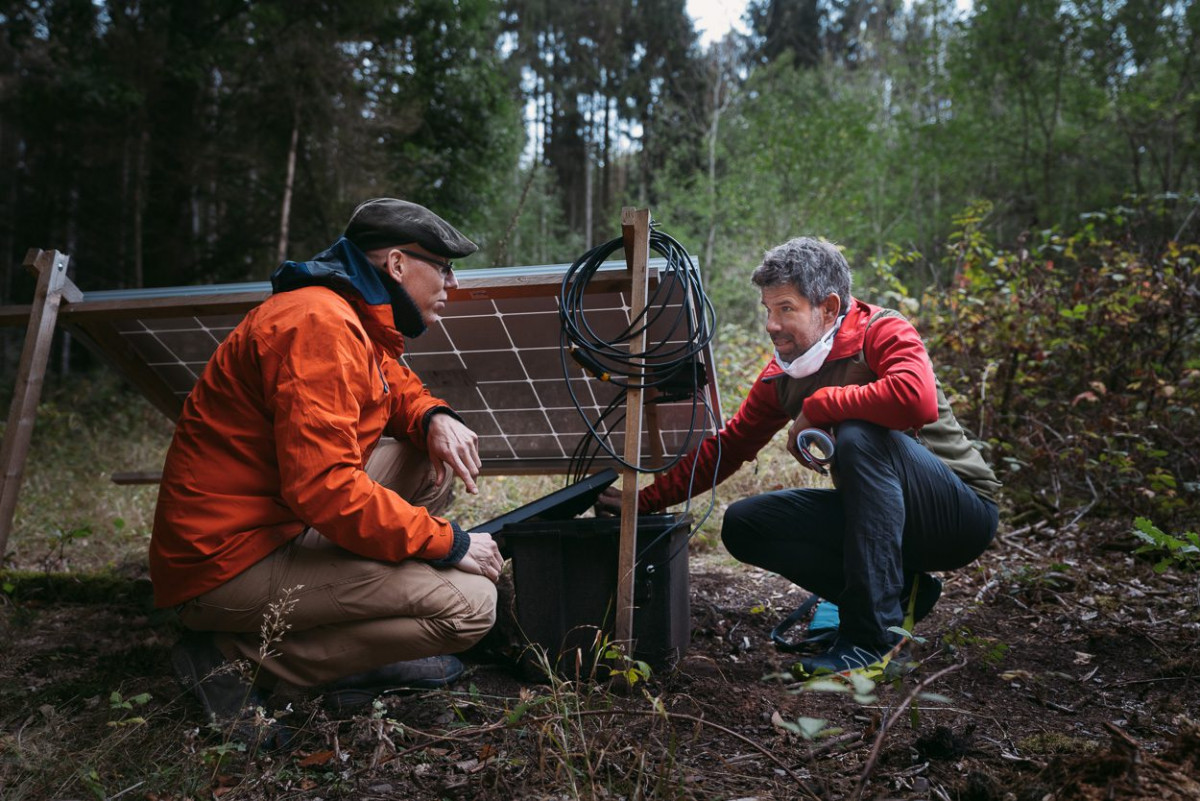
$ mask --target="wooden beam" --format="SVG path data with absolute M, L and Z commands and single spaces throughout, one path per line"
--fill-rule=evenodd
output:
M 110 479 L 114 484 L 121 485 L 140 485 L 157 484 L 161 483 L 162 475 L 161 471 L 151 470 L 146 470 L 142 471 L 118 471 L 111 474 Z
M 81 292 L 72 284 L 64 289 L 63 299 L 70 302 L 59 311 L 63 322 L 80 325 L 102 321 L 244 314 L 258 305 L 271 294 L 269 284 L 259 283 L 208 291 L 203 287 L 174 287 L 155 290 Z M 544 272 L 555 266 L 548 266 L 540 272 L 518 269 L 465 270 L 456 274 L 460 286 L 448 292 L 451 301 L 529 297 L 555 297 L 561 289 L 562 272 Z M 587 286 L 588 293 L 624 291 L 628 285 L 628 271 L 617 269 L 600 269 Z M 0 326 L 25 324 L 34 310 L 31 305 L 0 306 Z M 650 287 L 656 286 L 658 270 L 651 264 Z
M 633 654 L 633 610 L 638 512 L 638 472 L 625 465 L 621 470 L 622 499 L 614 640 L 626 645 L 628 654 Z M 638 322 L 647 303 L 650 214 L 648 210 L 627 207 L 622 210 L 622 234 L 630 282 L 630 320 Z M 643 400 L 641 388 L 629 388 L 626 397 L 626 423 L 624 461 L 628 466 L 640 463 Z M 644 353 L 646 349 L 646 330 L 643 322 L 641 332 L 630 344 L 630 353 Z
M 542 459 L 496 459 L 485 461 L 480 471 L 481 475 L 492 476 L 532 475 L 537 476 L 569 473 L 569 467 L 560 460 Z M 114 471 L 110 476 L 111 483 L 123 485 L 157 484 L 161 482 L 162 472 L 157 470 Z M 597 460 L 593 464 L 594 468 L 608 466 L 612 460 Z
M 38 280 L 17 375 L 17 380 L 0 454 L 0 561 L 5 553 L 29 447 L 60 304 L 65 296 L 82 297 L 67 275 L 69 257 L 56 251 L 29 250 L 24 264 L 37 272 Z

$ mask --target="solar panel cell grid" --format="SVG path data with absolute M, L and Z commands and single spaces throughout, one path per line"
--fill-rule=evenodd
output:
M 480 437 L 480 450 L 485 463 L 514 464 L 533 459 L 548 469 L 567 469 L 580 438 L 617 394 L 618 388 L 590 376 L 568 358 L 570 381 L 563 376 L 557 291 L 565 267 L 521 268 L 523 285 L 515 288 L 505 283 L 514 273 L 498 270 L 464 272 L 460 280 L 462 287 L 445 310 L 445 317 L 419 337 L 408 340 L 403 361 L 419 375 L 430 391 L 449 402 Z M 219 343 L 242 318 L 225 308 L 211 315 L 163 316 L 161 299 L 151 290 L 120 293 L 127 310 L 80 326 L 94 332 L 97 325 L 108 325 L 142 364 L 138 369 L 145 381 L 145 368 L 179 399 L 186 396 Z M 714 426 L 690 401 L 662 404 L 657 414 L 662 449 L 671 452 L 695 442 Z M 587 323 L 600 338 L 616 339 L 631 326 L 627 293 L 599 290 L 588 295 Z M 676 310 L 650 322 L 651 341 L 676 327 Z M 206 296 L 245 292 L 260 285 L 235 285 L 206 289 Z M 83 321 L 88 302 L 107 293 L 89 293 L 74 311 Z M 618 434 L 611 440 L 618 453 L 623 447 L 623 435 Z M 623 430 L 618 413 L 611 416 L 607 424 Z M 576 400 L 590 419 L 586 422 L 575 408 Z M 667 287 L 677 303 L 683 292 Z M 711 353 L 704 354 L 711 380 Z M 645 435 L 642 448 L 649 449 L 650 435 Z M 186 310 L 195 311 L 200 304 L 193 301 Z

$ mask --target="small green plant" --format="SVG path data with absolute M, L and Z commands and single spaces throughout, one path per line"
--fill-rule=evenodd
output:
M 824 719 L 801 716 L 793 722 L 780 719 L 775 721 L 778 726 L 801 737 L 805 740 L 811 742 L 824 738 L 834 736 L 842 733 L 843 729 L 826 725 L 828 721 Z
M 1187 532 L 1178 537 L 1163 531 L 1145 517 L 1135 518 L 1133 534 L 1144 543 L 1134 550 L 1134 554 L 1150 554 L 1159 560 L 1154 564 L 1154 572 L 1162 574 L 1172 567 L 1185 570 L 1193 570 L 1200 566 L 1200 535 L 1195 532 Z
M 62 565 L 66 560 L 66 550 L 68 545 L 77 541 L 87 539 L 93 534 L 90 526 L 81 526 L 70 530 L 56 529 L 54 534 L 48 539 L 49 549 L 42 563 L 49 569 L 52 564 Z
M 650 666 L 646 662 L 634 659 L 625 653 L 623 646 L 609 643 L 604 650 L 603 657 L 607 661 L 612 675 L 621 677 L 627 684 L 631 688 L 641 681 L 648 679 L 652 672 Z
M 882 667 L 877 671 L 850 671 L 843 673 L 818 676 L 802 683 L 795 692 L 816 692 L 850 694 L 855 702 L 861 705 L 874 704 L 877 700 L 875 693 L 877 685 L 875 678 L 881 677 Z
M 122 713 L 129 711 L 133 711 L 135 707 L 144 707 L 153 697 L 148 693 L 142 693 L 126 698 L 118 691 L 114 690 L 110 695 L 109 702 L 110 709 Z M 141 715 L 122 715 L 119 719 L 109 721 L 107 725 L 111 727 L 118 727 L 144 724 L 147 720 Z
M 109 794 L 99 775 L 98 771 L 94 768 L 88 768 L 81 771 L 79 775 L 81 781 L 93 795 L 102 800 L 107 798 Z
M 994 637 L 977 635 L 969 628 L 963 627 L 946 633 L 942 638 L 942 643 L 953 653 L 960 651 L 966 651 L 978 657 L 984 664 L 990 667 L 996 667 L 1005 659 L 1011 647 Z
M 142 706 L 149 702 L 152 697 L 149 693 L 141 693 L 127 699 L 123 697 L 119 691 L 113 691 L 110 695 L 110 708 L 116 710 L 132 710 L 135 705 Z

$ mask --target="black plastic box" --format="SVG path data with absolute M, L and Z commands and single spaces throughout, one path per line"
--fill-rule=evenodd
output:
M 529 522 L 505 527 L 503 537 L 512 557 L 517 622 L 528 641 L 542 646 L 552 662 L 574 674 L 577 657 L 585 665 L 591 664 L 598 629 L 613 639 L 620 535 L 619 517 Z M 633 627 L 633 657 L 659 667 L 682 657 L 690 642 L 690 617 L 687 543 L 690 531 L 690 518 L 672 515 L 640 516 L 637 531 Z

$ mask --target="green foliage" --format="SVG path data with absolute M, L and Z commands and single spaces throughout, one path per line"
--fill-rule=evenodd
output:
M 1143 544 L 1134 550 L 1135 554 L 1150 554 L 1158 559 L 1154 567 L 1155 572 L 1164 573 L 1172 566 L 1182 569 L 1192 570 L 1200 566 L 1200 535 L 1193 531 L 1186 532 L 1178 537 L 1163 531 L 1146 518 L 1140 517 L 1135 519 L 1133 533 Z
M 141 693 L 127 699 L 123 697 L 119 691 L 114 690 L 110 695 L 109 702 L 110 709 L 119 710 L 132 710 L 135 705 L 141 706 L 147 704 L 152 696 L 148 693 Z
M 1113 209 L 1085 215 L 1078 230 L 1068 235 L 1051 228 L 1030 233 L 1014 248 L 995 246 L 983 230 L 990 208 L 981 204 L 962 214 L 948 255 L 930 268 L 949 276 L 947 291 L 926 293 L 921 306 L 921 322 L 942 383 L 960 418 L 996 466 L 1019 513 L 1075 517 L 1085 512 L 1153 514 L 1172 521 L 1186 515 L 1198 488 L 1200 433 L 1200 320 L 1191 309 L 1200 286 L 1200 246 L 1156 239 L 1165 221 L 1192 213 L 1195 207 L 1172 198 L 1142 199 Z
M 761 331 L 733 325 L 721 325 L 717 333 L 717 342 L 714 346 L 718 383 L 722 391 L 722 402 L 728 413 L 737 408 L 745 398 L 754 379 L 772 354 L 770 342 Z
M 6 225 L 22 234 L 8 245 L 0 300 L 7 300 L 9 264 L 28 247 L 71 249 L 73 275 L 84 289 L 265 279 L 277 263 L 284 207 L 288 208 L 288 255 L 306 257 L 323 249 L 339 234 L 354 204 L 370 196 L 399 195 L 427 204 L 475 233 L 486 217 L 482 212 L 505 188 L 521 147 L 521 120 L 516 71 L 508 68 L 498 43 L 501 35 L 498 0 L 356 0 L 351 3 L 205 0 L 131 4 L 52 0 L 6 4 L 0 76 L 14 87 L 0 98 L 8 145 L 0 150 L 0 184 L 14 187 L 4 206 Z M 72 108 L 69 120 L 55 109 Z
M 132 712 L 135 707 L 145 707 L 152 698 L 151 694 L 145 692 L 126 698 L 117 690 L 110 692 L 109 703 L 109 709 L 119 713 L 119 717 L 113 720 L 108 721 L 108 727 L 134 726 L 147 723 L 146 718 L 140 715 L 128 715 L 124 712 Z
M 811 741 L 840 734 L 843 730 L 839 728 L 826 726 L 828 720 L 802 716 L 793 721 L 779 720 L 777 724 L 786 730 L 799 735 L 806 740 Z
M 883 677 L 882 667 L 870 670 L 853 670 L 843 674 L 839 673 L 819 676 L 809 679 L 798 685 L 796 693 L 816 692 L 840 694 L 849 694 L 855 702 L 861 705 L 874 704 L 878 699 L 876 694 L 877 684 L 876 680 Z
M 968 627 L 961 627 L 950 631 L 943 635 L 942 642 L 951 652 L 965 651 L 969 657 L 980 659 L 984 664 L 990 667 L 997 667 L 1003 662 L 1011 648 L 1008 644 L 1000 641 L 995 637 L 976 634 Z

